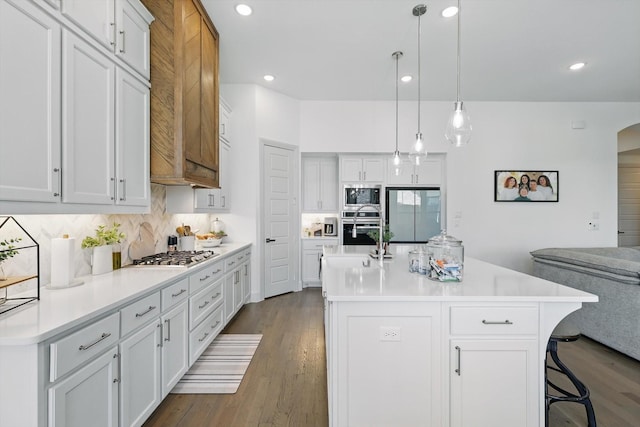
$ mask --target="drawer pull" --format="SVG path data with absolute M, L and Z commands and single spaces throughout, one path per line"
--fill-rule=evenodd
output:
M 221 272 L 221 269 L 216 269 L 218 270 L 213 271 L 213 274 L 217 274 L 217 273 Z
M 209 304 L 209 301 L 207 300 L 205 300 L 204 304 L 200 306 L 197 307 L 200 309 L 201 309 L 205 307 Z
M 212 300 L 218 297 L 219 295 L 220 297 L 220 292 L 218 292 L 210 298 L 212 298 Z
M 97 340 L 96 340 L 90 344 L 86 345 L 80 345 L 79 347 L 79 351 L 83 351 L 88 349 L 96 345 L 107 338 L 111 336 L 111 333 L 104 332 Z
M 459 377 L 461 374 L 461 349 L 459 346 L 455 346 L 455 349 L 457 353 L 457 367 L 455 370 Z
M 176 297 L 184 293 L 185 291 L 186 293 L 186 289 L 181 289 L 180 292 L 179 292 L 175 294 L 170 295 L 175 298 Z
M 206 332 L 205 332 L 203 337 L 199 339 L 199 342 L 201 342 L 210 334 Z
M 201 281 L 207 280 L 210 276 L 208 275 L 205 276 L 199 279 Z
M 142 317 L 147 314 L 151 312 L 157 308 L 156 306 L 149 306 L 149 308 L 145 311 L 140 313 L 136 313 L 135 317 L 137 318 Z
M 214 325 L 211 325 L 211 329 L 214 329 L 220 322 L 218 319 Z
M 488 321 L 483 319 L 482 322 L 483 324 L 488 325 L 511 325 L 514 323 L 508 320 L 508 319 L 504 321 Z

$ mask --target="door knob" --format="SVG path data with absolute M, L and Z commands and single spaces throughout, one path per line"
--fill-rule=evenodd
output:
M 276 240 L 277 239 L 266 238 L 266 243 L 275 242 Z

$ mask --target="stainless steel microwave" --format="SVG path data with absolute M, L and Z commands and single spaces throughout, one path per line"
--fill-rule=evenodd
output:
M 343 189 L 343 199 L 344 203 L 343 207 L 345 211 L 349 211 L 356 210 L 365 205 L 373 205 L 380 208 L 381 186 L 379 185 L 345 185 Z

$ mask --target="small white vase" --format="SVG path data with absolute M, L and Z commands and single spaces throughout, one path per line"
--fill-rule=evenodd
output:
M 97 275 L 113 271 L 112 245 L 105 245 L 103 246 L 98 246 L 93 248 L 91 259 L 92 271 L 92 275 Z

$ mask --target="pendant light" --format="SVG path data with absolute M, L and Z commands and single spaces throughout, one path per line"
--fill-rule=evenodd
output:
M 393 163 L 395 172 L 395 176 L 400 174 L 400 165 L 401 161 L 400 157 L 400 153 L 398 149 L 398 128 L 399 108 L 398 85 L 399 77 L 399 73 L 398 68 L 399 58 L 403 56 L 403 52 L 399 51 L 395 51 L 391 56 L 395 58 L 396 64 L 395 91 L 395 102 L 396 100 L 395 109 L 395 150 L 393 156 Z
M 413 15 L 418 17 L 418 45 L 417 43 L 418 50 L 417 54 L 418 58 L 418 71 L 417 75 L 418 87 L 418 127 L 415 140 L 412 151 L 410 155 L 416 165 L 420 165 L 420 159 L 426 157 L 426 148 L 424 144 L 423 136 L 420 125 L 421 116 L 421 48 L 420 44 L 421 38 L 421 17 L 427 10 L 427 6 L 424 4 L 419 4 L 414 7 L 412 11 Z
M 452 144 L 457 147 L 465 146 L 470 140 L 472 127 L 469 115 L 465 110 L 463 103 L 460 99 L 460 39 L 460 19 L 461 11 L 460 0 L 458 0 L 457 29 L 457 96 L 454 105 L 454 110 L 451 114 L 448 121 L 445 133 L 446 139 Z

